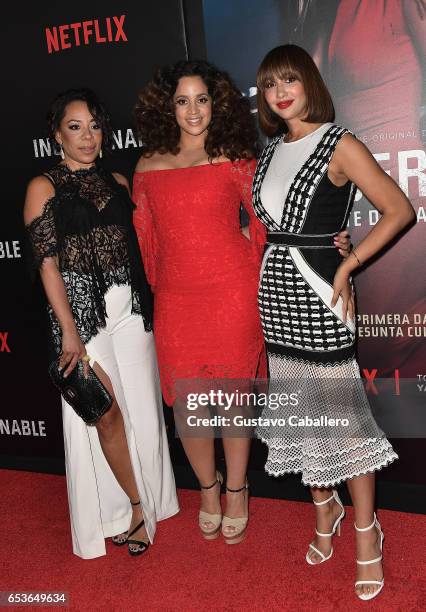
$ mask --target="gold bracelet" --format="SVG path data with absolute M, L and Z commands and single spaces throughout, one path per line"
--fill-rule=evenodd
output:
M 354 248 L 351 252 L 351 254 L 353 254 L 357 261 L 360 267 L 361 265 L 362 267 L 362 264 L 357 255 L 355 250 Z

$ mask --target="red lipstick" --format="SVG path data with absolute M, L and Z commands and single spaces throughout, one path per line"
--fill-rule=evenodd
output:
M 278 108 L 283 109 L 287 109 L 293 102 L 293 100 L 286 100 L 288 101 L 284 101 L 280 102 L 277 104 Z

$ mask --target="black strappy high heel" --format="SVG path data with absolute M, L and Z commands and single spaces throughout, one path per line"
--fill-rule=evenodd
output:
M 112 536 L 111 540 L 114 545 L 118 546 L 122 546 L 127 543 L 127 539 L 128 533 L 127 531 L 122 533 L 115 536 Z
M 111 540 L 114 545 L 118 546 L 122 546 L 127 543 L 128 534 L 128 530 L 124 532 L 114 536 L 112 536 Z
M 138 556 L 144 553 L 149 547 L 149 542 L 144 542 L 143 540 L 139 540 L 129 539 L 132 535 L 138 531 L 144 524 L 144 518 L 132 531 L 128 533 L 126 541 L 128 545 L 128 551 L 131 556 Z M 131 502 L 132 506 L 140 505 L 140 500 L 136 503 Z M 129 546 L 133 544 L 138 546 L 139 548 L 133 549 Z

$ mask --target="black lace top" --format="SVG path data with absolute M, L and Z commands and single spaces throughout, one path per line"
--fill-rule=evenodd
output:
M 146 278 L 135 231 L 132 222 L 133 204 L 125 187 L 117 183 L 111 174 L 99 165 L 86 169 L 72 171 L 65 165 L 59 164 L 46 175 L 55 186 L 55 195 L 46 202 L 42 214 L 34 219 L 27 227 L 34 257 L 34 266 L 38 269 L 46 257 L 57 256 L 59 269 L 63 278 L 74 319 L 82 341 L 85 345 L 106 322 L 105 292 L 114 285 L 130 284 L 132 291 L 132 312 L 143 316 L 145 331 L 152 330 L 152 295 Z M 61 353 L 61 328 L 49 305 L 56 354 Z

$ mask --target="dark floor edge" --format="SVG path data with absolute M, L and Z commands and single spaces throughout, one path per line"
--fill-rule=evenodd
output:
M 377 508 L 411 513 L 426 514 L 426 485 L 378 480 L 376 486 L 376 504 Z M 299 501 L 312 503 L 309 488 L 301 484 L 300 476 L 290 475 L 280 478 L 273 478 L 261 471 L 250 470 L 248 474 L 251 494 L 256 497 L 294 501 Z M 198 484 L 191 470 L 184 466 L 175 466 L 174 468 L 177 486 L 181 488 L 198 489 Z M 346 485 L 342 485 L 338 487 L 342 502 L 346 505 L 352 505 Z
M 379 480 L 377 482 L 377 491 L 376 502 L 378 508 L 411 513 L 426 514 L 426 485 Z M 248 475 L 251 493 L 255 497 L 311 502 L 309 489 L 301 484 L 299 476 L 292 475 L 281 478 L 270 478 L 262 471 L 251 470 Z M 21 456 L 4 456 L 0 457 L 0 469 L 7 469 L 61 475 L 65 475 L 64 458 L 25 457 Z M 175 465 L 174 469 L 177 488 L 198 489 L 198 484 L 192 471 L 188 466 L 180 465 Z M 345 485 L 339 487 L 339 493 L 345 505 L 352 505 Z
M 0 469 L 20 470 L 25 471 L 61 475 L 65 475 L 65 465 L 63 457 L 57 458 L 48 457 L 50 458 L 31 456 L 16 456 L 0 455 Z

